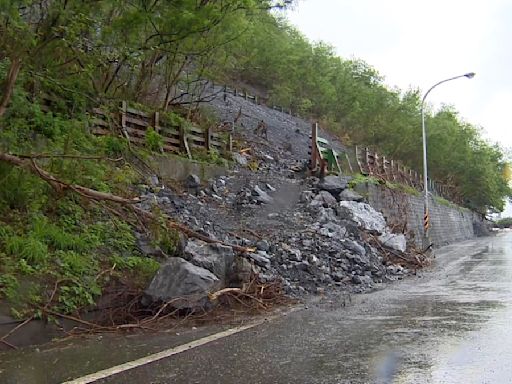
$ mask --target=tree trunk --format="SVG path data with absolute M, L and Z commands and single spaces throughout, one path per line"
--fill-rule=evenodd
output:
M 0 97 L 0 118 L 4 115 L 10 102 L 11 98 L 14 88 L 21 66 L 21 60 L 18 58 L 12 58 L 10 68 L 2 88 L 2 94 Z

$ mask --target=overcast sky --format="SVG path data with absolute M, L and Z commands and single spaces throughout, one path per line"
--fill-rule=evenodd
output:
M 512 147 L 512 135 L 509 130 L 511 124 L 512 94 L 512 1 L 498 0 L 432 0 L 428 1 L 410 0 L 300 0 L 294 10 L 288 13 L 289 20 L 313 41 L 323 40 L 334 46 L 342 58 L 361 58 L 378 70 L 388 85 L 406 89 L 410 86 L 417 87 L 424 91 L 440 80 L 468 72 L 476 72 L 477 76 L 473 80 L 462 79 L 445 84 L 437 88 L 429 95 L 428 100 L 438 106 L 442 103 L 453 104 L 465 120 L 483 127 L 491 140 L 496 141 L 507 147 Z
M 419 87 L 422 93 L 440 80 L 470 72 L 476 72 L 476 76 L 470 80 L 463 78 L 443 84 L 430 93 L 427 100 L 437 109 L 442 103 L 453 105 L 463 119 L 484 129 L 486 138 L 512 149 L 512 46 L 512 0 L 386 0 L 300 0 L 294 10 L 287 12 L 288 20 L 313 41 L 321 40 L 332 44 L 341 57 L 363 59 L 385 77 L 385 83 L 391 87 L 397 86 L 404 90 L 410 87 Z

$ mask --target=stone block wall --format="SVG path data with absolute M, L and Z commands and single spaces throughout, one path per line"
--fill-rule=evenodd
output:
M 423 216 L 424 208 L 423 195 L 411 195 L 399 190 L 393 190 L 381 185 L 365 183 L 357 186 L 357 190 L 365 196 L 372 207 L 383 213 L 390 227 L 397 226 L 399 230 L 404 228 L 414 236 L 414 240 L 420 248 L 423 234 Z M 473 226 L 484 226 L 483 218 L 478 214 L 467 209 L 453 205 L 442 204 L 430 196 L 430 212 L 431 228 L 430 232 L 431 240 L 436 248 L 448 244 L 473 238 L 476 234 Z

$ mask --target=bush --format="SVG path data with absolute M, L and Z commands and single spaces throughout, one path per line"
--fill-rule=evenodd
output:
M 146 131 L 145 142 L 147 148 L 152 151 L 159 152 L 162 150 L 163 144 L 164 142 L 162 136 L 155 131 L 152 127 L 148 127 Z
M 125 138 L 113 136 L 104 136 L 102 140 L 102 144 L 103 144 L 106 156 L 115 157 L 125 154 L 128 148 L 128 142 Z

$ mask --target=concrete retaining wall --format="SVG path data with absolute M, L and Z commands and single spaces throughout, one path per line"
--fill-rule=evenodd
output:
M 228 168 L 223 166 L 198 162 L 175 156 L 155 156 L 151 158 L 151 163 L 155 165 L 159 176 L 164 180 L 168 179 L 172 180 L 181 181 L 185 180 L 190 174 L 195 174 L 199 176 L 201 180 L 206 180 L 210 178 L 226 175 L 228 171 Z
M 408 231 L 412 233 L 417 246 L 421 246 L 423 231 L 423 220 L 424 204 L 422 195 L 411 195 L 399 190 L 392 190 L 383 186 L 365 183 L 357 186 L 357 190 L 367 197 L 369 204 L 385 216 L 390 226 L 406 227 Z M 476 236 L 474 227 L 486 227 L 480 214 L 461 207 L 441 203 L 430 197 L 431 240 L 435 248 L 452 243 L 469 239 Z

